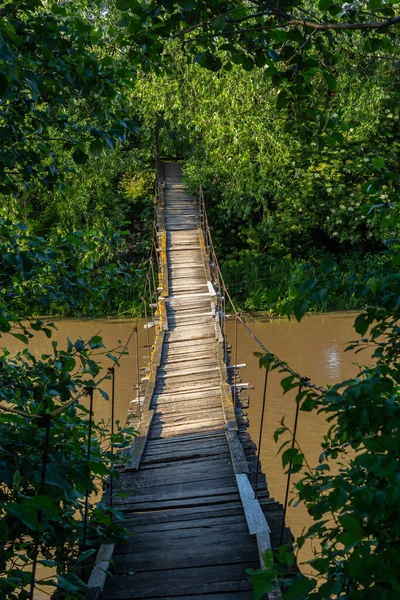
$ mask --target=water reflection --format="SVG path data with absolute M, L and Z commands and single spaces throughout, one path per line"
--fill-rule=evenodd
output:
M 324 349 L 323 353 L 325 357 L 324 361 L 326 365 L 327 371 L 329 378 L 335 381 L 341 380 L 342 378 L 341 368 L 342 358 L 339 352 L 338 348 L 334 342 L 328 348 Z

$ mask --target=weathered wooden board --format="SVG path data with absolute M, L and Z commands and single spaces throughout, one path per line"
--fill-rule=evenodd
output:
M 176 540 L 164 545 L 160 542 L 160 549 L 155 546 L 138 548 L 136 553 L 130 552 L 123 554 L 114 554 L 113 573 L 117 575 L 122 574 L 129 574 L 133 570 L 137 573 L 147 570 L 150 563 L 153 570 L 202 567 L 230 564 L 241 563 L 251 560 L 256 561 L 259 553 L 254 551 L 254 546 L 251 540 L 238 546 L 235 539 L 228 537 L 227 542 L 231 543 L 229 551 L 221 539 L 216 543 L 204 541 L 194 545 L 193 540 Z
M 162 485 L 174 486 L 177 484 L 190 483 L 227 477 L 234 477 L 232 467 L 227 460 L 222 459 L 213 463 L 213 469 L 210 469 L 210 461 L 195 462 L 182 468 L 182 463 L 165 463 L 163 467 L 126 474 L 120 479 L 115 481 L 113 487 L 115 491 L 120 490 L 155 487 Z
M 220 396 L 218 396 L 219 387 L 215 386 L 214 388 L 208 388 L 204 390 L 196 390 L 189 392 L 176 392 L 173 394 L 162 393 L 153 395 L 152 404 L 152 409 L 155 406 L 162 408 L 163 405 L 171 403 L 173 404 L 183 402 L 209 400 L 211 401 L 217 399 L 220 403 Z M 206 405 L 204 405 L 205 409 Z
M 197 535 L 199 531 L 203 530 L 207 531 L 212 527 L 219 527 L 224 530 L 230 527 L 237 527 L 236 531 L 247 531 L 247 523 L 238 510 L 236 514 L 186 520 L 183 515 L 179 521 L 172 521 L 157 523 L 147 522 L 141 525 L 136 522 L 135 518 L 124 521 L 125 526 L 131 527 L 136 539 L 136 535 L 142 534 L 146 535 L 157 534 L 162 531 L 167 533 L 171 532 L 175 536 L 193 535 Z M 123 551 L 124 546 L 120 547 Z
M 240 568 L 236 565 L 224 565 L 223 569 L 220 565 L 205 567 L 180 568 L 169 570 L 158 570 L 155 578 L 155 571 L 146 571 L 114 578 L 112 588 L 110 585 L 110 592 L 107 585 L 104 594 L 104 600 L 122 600 L 148 598 L 153 600 L 158 597 L 164 598 L 169 596 L 175 600 L 185 594 L 191 594 L 200 595 L 223 592 L 229 594 L 237 591 L 252 590 L 252 585 L 246 574 L 246 569 L 253 568 L 258 568 L 258 560 L 247 560 L 242 563 Z M 131 568 L 131 572 L 135 570 Z

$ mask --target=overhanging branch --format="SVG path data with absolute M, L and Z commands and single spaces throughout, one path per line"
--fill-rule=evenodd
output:
M 320 23 L 311 20 L 297 19 L 289 19 L 286 24 L 306 27 L 311 28 L 317 31 L 332 30 L 379 30 L 388 28 L 400 22 L 400 15 L 380 22 L 349 23 L 336 23 L 332 22 Z

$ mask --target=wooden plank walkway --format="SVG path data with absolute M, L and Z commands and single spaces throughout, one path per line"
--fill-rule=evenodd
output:
M 128 544 L 116 547 L 113 554 L 112 577 L 106 580 L 102 600 L 165 599 L 195 600 L 201 596 L 208 600 L 252 600 L 252 585 L 245 569 L 260 567 L 260 553 L 264 552 L 270 538 L 265 515 L 271 528 L 272 546 L 278 546 L 283 508 L 269 496 L 264 475 L 259 477 L 262 501 L 255 500 L 253 491 L 256 463 L 253 444 L 243 426 L 237 424 L 226 366 L 222 361 L 221 336 L 213 311 L 208 282 L 210 278 L 199 228 L 196 200 L 187 195 L 182 184 L 180 164 L 165 164 L 164 208 L 163 215 L 165 240 L 168 280 L 168 296 L 161 301 L 165 304 L 167 325 L 153 357 L 152 381 L 148 401 L 141 425 L 145 431 L 132 448 L 132 460 L 114 486 L 114 492 L 125 491 L 126 497 L 114 496 L 113 507 L 124 512 L 125 524 L 134 534 Z

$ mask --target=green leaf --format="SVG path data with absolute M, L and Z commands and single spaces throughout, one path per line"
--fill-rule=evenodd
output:
M 264 79 L 271 78 L 279 71 L 273 66 L 271 66 L 264 70 Z
M 241 62 L 242 66 L 244 70 L 249 72 L 253 70 L 255 65 L 254 66 L 254 62 L 251 57 L 247 56 L 243 56 Z
M 321 11 L 325 11 L 330 9 L 334 4 L 335 3 L 331 0 L 319 0 L 318 5 L 318 6 Z
M 25 504 L 21 504 L 11 503 L 4 507 L 7 512 L 14 517 L 19 520 L 23 522 L 29 529 L 36 530 L 38 523 L 38 511 L 32 506 Z
M 359 519 L 350 514 L 345 514 L 340 516 L 338 520 L 342 526 L 345 530 L 353 533 L 358 532 L 356 533 L 361 533 L 362 529 L 361 524 Z
M 116 26 L 121 28 L 125 28 L 126 27 L 130 24 L 130 20 L 128 16 L 127 15 L 123 15 L 116 23 Z
M 69 372 L 73 371 L 76 365 L 76 363 L 75 359 L 71 356 L 70 356 L 66 358 L 64 362 L 64 369 Z
M 323 273 L 329 273 L 333 271 L 337 263 L 331 257 L 327 256 L 326 255 L 320 263 L 320 268 Z
M 301 293 L 306 293 L 308 292 L 316 286 L 317 282 L 317 280 L 315 279 L 310 279 L 305 281 L 299 286 L 298 291 Z
M 287 106 L 288 102 L 288 95 L 286 91 L 285 90 L 281 90 L 278 95 L 278 97 L 276 103 L 276 107 L 278 111 L 282 110 Z
M 284 469 L 299 453 L 299 450 L 296 448 L 289 448 L 283 452 L 282 457 L 282 465 Z
M 104 348 L 104 344 L 101 336 L 94 336 L 89 340 L 88 344 L 91 349 L 95 349 Z
M 94 475 L 106 476 L 110 474 L 110 469 L 103 463 L 91 461 L 88 461 L 87 464 L 92 473 L 96 474 Z
M 354 327 L 357 333 L 358 333 L 362 336 L 364 336 L 368 329 L 370 324 L 370 320 L 367 314 L 363 313 L 359 315 L 358 315 L 354 323 Z
M 262 355 L 259 361 L 260 367 L 265 367 L 267 371 L 270 370 L 270 367 L 273 360 L 273 356 L 269 354 Z
M 105 391 L 100 388 L 98 390 L 101 395 L 104 399 L 108 401 L 109 400 L 109 396 Z
M 45 514 L 47 518 L 53 520 L 57 520 L 59 516 L 59 509 L 50 496 L 44 495 L 37 495 L 23 500 L 24 504 L 25 504 L 38 510 L 40 510 Z
M 335 77 L 332 73 L 328 72 L 325 71 L 323 75 L 326 83 L 330 91 L 331 90 L 335 90 L 337 86 L 337 82 Z
M 340 534 L 337 536 L 337 540 L 344 546 L 346 551 L 350 550 L 350 549 L 359 544 L 362 536 L 362 534 L 357 532 L 347 532 Z
M 16 333 L 12 333 L 13 337 L 14 337 L 21 341 L 25 344 L 27 345 L 29 342 L 29 341 L 26 335 Z
M 328 291 L 329 290 L 320 288 L 320 289 L 315 290 L 311 295 L 311 300 L 321 305 L 325 302 L 328 292 Z
M 99 139 L 94 139 L 90 144 L 90 152 L 95 156 L 100 156 L 103 152 L 103 144 L 101 140 Z
M 316 587 L 316 581 L 301 574 L 298 578 L 296 578 L 290 586 L 289 590 L 285 592 L 283 596 L 284 600 L 298 600 L 301 598 L 306 598 L 309 593 Z
M 259 570 L 247 569 L 246 571 L 250 577 L 250 578 L 253 583 L 253 588 L 254 600 L 260 600 L 266 597 L 266 594 L 274 589 L 276 586 L 277 573 L 270 561 L 270 559 L 266 556 L 268 566 L 265 570 L 257 569 Z
M 85 551 L 80 554 L 77 560 L 77 563 L 79 563 L 84 561 L 91 556 L 92 556 L 97 552 L 96 548 L 92 548 Z
M 83 340 L 80 339 L 76 341 L 74 345 L 76 350 L 79 352 L 80 352 L 84 349 L 85 345 L 85 344 Z
M 311 411 L 315 408 L 316 404 L 316 400 L 313 399 L 309 397 L 306 397 L 302 403 L 301 406 L 301 410 L 306 412 L 310 412 Z
M 295 317 L 298 322 L 300 322 L 304 315 L 307 309 L 308 305 L 308 299 L 306 298 L 296 298 L 295 302 L 294 303 L 293 310 Z
M 285 393 L 291 389 L 294 378 L 295 377 L 291 375 L 287 377 L 286 377 L 281 380 L 280 384 L 283 389 Z
M 57 578 L 58 586 L 63 591 L 74 594 L 78 592 L 83 592 L 87 590 L 87 585 L 74 574 L 72 573 L 68 573 L 65 575 Z
M 376 157 L 378 158 L 374 158 L 373 163 L 373 167 L 376 169 L 383 169 L 385 165 L 385 160 L 382 158 Z
M 5 74 L 4 73 L 0 73 L 0 98 L 3 97 L 3 96 L 6 91 L 8 87 L 8 80 Z
M 342 586 L 341 581 L 337 581 L 331 580 L 322 584 L 319 589 L 320 593 L 323 594 L 323 597 L 328 598 L 333 597 L 331 596 L 337 597 L 340 593 L 342 589 Z M 312 565 L 314 561 L 311 561 Z
M 211 27 L 214 29 L 221 29 L 224 27 L 226 20 L 226 16 L 224 15 L 215 18 L 211 20 Z
M 222 67 L 222 62 L 220 58 L 214 55 L 208 51 L 206 51 L 199 54 L 194 58 L 194 62 L 198 63 L 205 68 L 211 71 L 215 72 L 219 71 Z
M 85 164 L 88 160 L 88 155 L 79 148 L 77 148 L 74 152 L 72 156 L 75 163 L 80 165 Z

